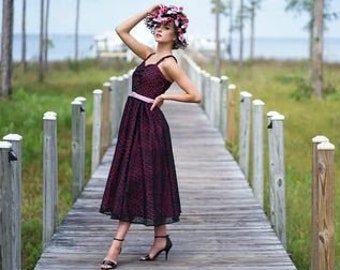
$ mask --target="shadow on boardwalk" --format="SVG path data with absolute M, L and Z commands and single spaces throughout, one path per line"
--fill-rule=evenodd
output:
M 174 269 L 178 270 L 203 269 L 263 270 L 267 269 L 280 270 L 292 270 L 296 269 L 272 229 L 262 209 L 255 199 L 247 182 L 233 157 L 225 150 L 223 140 L 217 130 L 213 128 L 206 116 L 198 105 L 167 102 L 163 107 L 171 129 L 183 212 L 180 223 L 169 225 L 169 231 L 174 245 L 169 254 L 169 260 L 165 262 L 163 253 L 156 262 L 138 262 L 139 257 L 147 252 L 153 239 L 152 227 L 146 227 L 142 225 L 133 225 L 125 241 L 119 263 L 118 269 Z M 114 234 L 117 222 L 97 212 L 115 147 L 111 146 L 105 155 L 102 162 L 52 240 L 45 250 L 35 269 L 98 269 Z

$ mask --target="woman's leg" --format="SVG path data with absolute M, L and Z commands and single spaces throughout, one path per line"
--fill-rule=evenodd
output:
M 121 250 L 122 244 L 122 240 L 124 240 L 127 233 L 128 233 L 131 223 L 120 221 L 119 222 L 115 238 L 114 238 L 105 258 L 106 259 L 112 261 L 116 263 L 118 259 Z
M 150 249 L 149 254 L 150 257 L 152 258 L 161 250 L 165 248 L 167 239 L 158 236 L 166 236 L 167 234 L 167 227 L 166 225 L 162 225 L 160 226 L 155 226 L 154 229 L 154 236 L 155 236 L 153 244 Z
M 166 236 L 167 234 L 167 226 L 165 225 L 161 225 L 159 226 L 155 226 L 154 229 L 154 235 L 157 236 Z

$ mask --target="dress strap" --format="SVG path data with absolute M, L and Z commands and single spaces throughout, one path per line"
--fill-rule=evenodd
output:
M 150 53 L 144 60 L 144 62 L 148 60 L 151 56 L 155 54 L 154 52 Z
M 175 56 L 171 55 L 166 55 L 168 56 L 165 56 L 158 61 L 155 65 L 157 65 L 161 62 L 167 58 L 171 58 L 170 57 L 174 58 L 174 59 L 176 62 L 177 64 L 177 60 Z

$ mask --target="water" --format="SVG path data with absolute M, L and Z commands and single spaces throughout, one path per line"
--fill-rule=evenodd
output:
M 255 57 L 258 58 L 283 60 L 287 59 L 296 60 L 306 59 L 308 56 L 309 47 L 308 46 L 308 40 L 304 38 L 257 38 L 255 42 Z M 49 50 L 49 60 L 57 60 L 74 59 L 74 36 L 70 34 L 54 34 L 50 36 L 51 46 Z M 340 38 L 325 38 L 324 53 L 324 59 L 328 62 L 340 62 Z M 94 36 L 90 35 L 79 35 L 79 58 L 93 58 L 96 54 L 95 49 Z M 39 36 L 31 34 L 27 36 L 27 59 L 30 61 L 35 61 L 38 59 L 39 45 Z M 13 57 L 14 61 L 20 61 L 21 57 L 21 35 L 14 35 L 13 52 Z M 249 57 L 249 40 L 246 40 L 244 47 L 244 56 L 245 58 Z M 235 40 L 233 47 L 233 56 L 236 60 L 238 56 L 238 45 Z
M 50 42 L 48 54 L 48 58 L 53 61 L 60 60 L 73 59 L 75 52 L 75 40 L 74 35 L 64 34 L 54 34 L 49 37 Z M 92 35 L 80 35 L 79 38 L 79 45 L 78 58 L 91 58 L 95 57 L 95 53 L 94 40 Z M 39 35 L 29 34 L 27 37 L 27 47 L 26 56 L 28 61 L 37 61 L 39 54 Z M 20 61 L 21 57 L 21 35 L 14 35 L 13 46 L 13 57 L 14 61 Z
M 256 40 L 255 47 L 255 57 L 279 59 L 296 59 L 307 59 L 309 56 L 309 47 L 308 40 L 303 38 L 260 38 Z M 327 62 L 340 62 L 340 38 L 326 38 L 324 44 L 324 60 Z
M 284 60 L 299 60 L 308 59 L 309 55 L 309 44 L 307 38 L 257 38 L 255 41 L 255 46 L 254 57 L 257 58 L 269 59 Z M 324 44 L 324 61 L 332 63 L 340 62 L 340 38 L 326 38 Z M 245 40 L 243 51 L 245 59 L 249 58 L 250 53 L 250 49 L 249 40 Z M 239 47 L 237 41 L 234 41 L 232 51 L 233 49 L 233 58 L 237 60 L 238 59 Z M 230 58 L 225 51 L 225 58 Z

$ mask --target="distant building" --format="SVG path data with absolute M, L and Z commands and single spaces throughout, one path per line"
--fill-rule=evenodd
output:
M 95 49 L 97 58 L 124 58 L 128 61 L 132 61 L 135 57 L 135 56 L 120 39 L 117 34 L 113 31 L 109 31 L 102 34 L 97 35 L 94 37 Z M 132 30 L 132 34 L 139 40 L 144 43 L 149 45 L 151 47 L 155 46 L 154 45 L 153 37 L 148 29 L 145 28 L 144 24 L 140 24 Z
M 124 58 L 129 61 L 128 51 L 127 47 L 125 45 L 114 32 L 106 32 L 106 33 L 94 36 L 94 40 L 96 57 L 101 58 Z
M 206 56 L 207 57 L 214 57 L 216 52 L 216 42 L 214 39 L 206 38 L 193 38 L 190 43 L 190 49 L 195 51 Z M 225 54 L 226 54 L 226 50 L 227 48 L 224 40 L 220 40 L 220 49 L 222 59 Z

